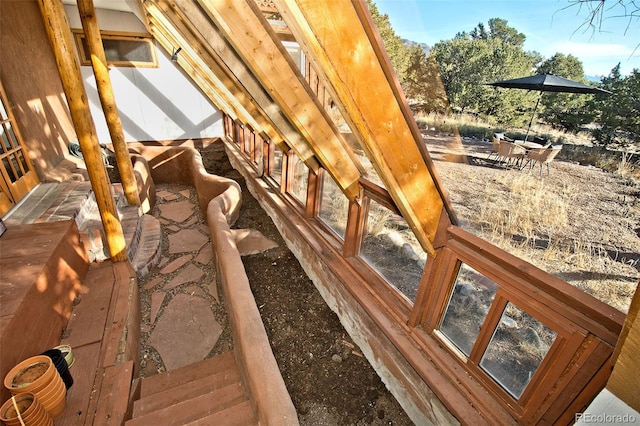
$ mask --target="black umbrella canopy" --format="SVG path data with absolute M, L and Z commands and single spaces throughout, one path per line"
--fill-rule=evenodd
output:
M 527 141 L 533 121 L 536 112 L 543 92 L 569 93 L 588 94 L 611 94 L 611 92 L 552 74 L 542 74 L 490 83 L 487 84 L 498 87 L 535 90 L 540 92 L 531 118 L 528 127 L 525 139 Z
M 507 88 L 525 89 L 546 92 L 579 93 L 584 94 L 611 94 L 611 92 L 552 74 L 536 75 L 490 83 L 488 84 L 493 86 Z

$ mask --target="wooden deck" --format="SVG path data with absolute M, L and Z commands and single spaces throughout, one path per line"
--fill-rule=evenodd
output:
M 128 262 L 114 263 L 107 261 L 100 264 L 92 264 L 87 274 L 79 296 L 73 311 L 73 315 L 64 333 L 61 343 L 70 345 L 74 352 L 75 362 L 71 370 L 74 382 L 67 395 L 67 405 L 62 417 L 54 423 L 58 425 L 121 424 L 130 414 L 130 396 L 137 376 L 140 312 L 135 273 Z

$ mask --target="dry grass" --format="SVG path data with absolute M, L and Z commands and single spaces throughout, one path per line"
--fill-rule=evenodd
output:
M 537 179 L 528 174 L 518 174 L 517 176 L 505 175 L 499 177 L 496 182 L 491 182 L 487 192 L 489 196 L 480 203 L 480 213 L 478 219 L 485 230 L 489 232 L 493 239 L 507 235 L 517 235 L 523 239 L 523 245 L 535 241 L 541 229 L 551 231 L 555 228 L 566 225 L 568 220 L 567 207 L 571 200 L 571 188 L 564 188 L 559 192 L 552 188 L 548 188 L 543 180 Z M 506 188 L 506 198 L 504 189 Z
M 623 312 L 627 310 L 640 276 L 640 182 L 625 172 L 629 158 L 622 162 L 618 173 L 610 173 L 595 167 L 564 159 L 555 160 L 548 175 L 545 169 L 541 176 L 535 171 L 506 169 L 487 159 L 492 143 L 475 138 L 458 137 L 432 131 L 425 131 L 423 136 L 462 227 L 516 256 L 564 280 Z M 452 157 L 467 161 L 451 161 Z

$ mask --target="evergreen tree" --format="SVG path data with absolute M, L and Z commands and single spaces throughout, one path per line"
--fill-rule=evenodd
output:
M 522 49 L 526 37 L 509 26 L 505 20 L 494 18 L 489 21 L 488 29 L 481 23 L 470 32 L 460 32 L 452 40 L 442 41 L 434 45 L 431 52 L 438 66 L 447 95 L 454 110 L 497 116 L 505 123 L 512 123 L 523 117 L 523 112 L 531 108 L 535 101 L 524 91 L 496 89 L 486 84 L 490 82 L 530 75 L 535 65 L 540 59 L 540 55 L 535 52 L 527 52 Z
M 587 106 L 589 98 L 594 95 L 563 93 L 544 93 L 541 98 L 538 116 L 541 120 L 555 128 L 574 133 L 578 132 L 583 126 L 592 122 L 595 117 L 595 111 Z M 557 54 L 541 63 L 537 69 L 537 74 L 555 74 L 576 81 L 588 84 L 585 78 L 582 62 L 572 55 Z
M 612 69 L 608 76 L 602 79 L 602 87 L 612 92 L 610 96 L 597 96 L 588 103 L 588 107 L 599 112 L 599 116 L 596 120 L 599 126 L 593 133 L 596 140 L 602 144 L 618 144 L 623 146 L 635 143 L 640 143 L 640 70 L 634 68 L 628 77 L 622 77 L 620 71 L 620 63 Z

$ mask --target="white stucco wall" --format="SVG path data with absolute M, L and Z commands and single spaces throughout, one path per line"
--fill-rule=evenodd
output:
M 156 43 L 156 50 L 159 68 L 111 67 L 110 76 L 119 112 L 126 142 L 140 141 L 214 137 L 223 135 L 222 114 L 182 72 L 182 71 Z M 96 13 L 101 30 L 148 33 L 143 24 L 133 13 L 98 9 Z M 107 143 L 111 140 L 99 100 L 92 68 L 88 66 L 82 66 L 81 71 L 100 143 Z M 77 7 L 66 5 L 65 10 L 72 29 L 82 29 Z

